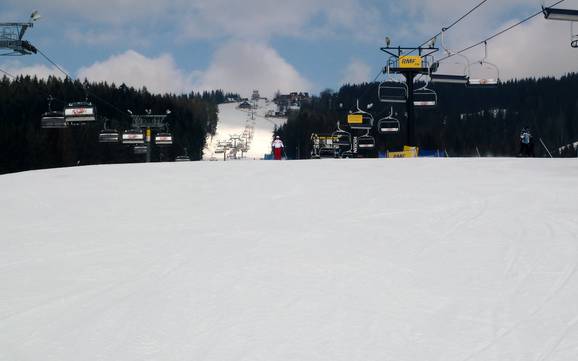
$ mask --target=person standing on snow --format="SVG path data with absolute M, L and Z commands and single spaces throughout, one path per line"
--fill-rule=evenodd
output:
M 530 157 L 534 157 L 533 142 L 532 136 L 528 127 L 524 127 L 521 132 L 520 137 L 520 153 L 519 151 L 520 156 Z
M 284 145 L 279 136 L 276 136 L 274 142 L 273 140 L 272 146 L 274 154 L 274 159 L 277 160 L 281 160 L 282 158 L 282 154 L 284 146 Z

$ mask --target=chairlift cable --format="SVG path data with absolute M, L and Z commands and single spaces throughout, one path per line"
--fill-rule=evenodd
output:
M 489 0 L 483 0 L 473 8 L 466 13 L 461 17 L 453 22 L 453 23 L 446 27 L 444 27 L 444 31 L 448 31 L 449 30 L 463 20 L 474 12 L 488 1 Z M 425 45 L 433 39 L 436 38 L 441 35 L 441 31 L 435 35 L 431 37 L 416 48 L 412 50 L 408 53 L 408 55 L 412 53 Z
M 12 74 L 8 72 L 3 70 L 4 69 L 0 69 L 0 72 L 6 75 L 11 78 L 15 79 L 17 77 Z
M 107 101 L 99 97 L 93 93 L 88 90 L 86 86 L 81 82 L 81 84 L 86 94 L 89 94 L 100 101 L 108 105 L 112 108 L 116 110 L 120 113 L 124 115 L 127 115 L 125 111 L 123 111 L 114 105 Z M 65 71 L 56 63 L 45 54 L 39 49 L 37 48 L 38 53 L 39 53 L 49 62 L 53 65 L 61 72 L 67 77 L 71 79 L 75 79 L 71 76 Z
M 540 11 L 501 31 L 485 39 L 463 49 L 440 59 L 436 62 L 440 62 L 448 59 L 458 54 L 465 52 L 485 43 L 505 33 L 526 22 L 542 14 L 544 10 L 540 10 Z M 548 7 L 552 7 L 556 6 L 565 1 L 566 0 L 560 0 L 554 4 Z

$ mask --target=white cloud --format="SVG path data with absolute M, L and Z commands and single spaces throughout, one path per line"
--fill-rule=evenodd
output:
M 294 91 L 310 91 L 312 86 L 310 82 L 304 78 L 272 48 L 260 43 L 251 43 L 239 41 L 234 41 L 226 44 L 217 50 L 210 66 L 205 71 L 186 71 L 178 67 L 170 55 L 165 54 L 155 58 L 149 58 L 133 50 L 117 55 L 79 70 L 78 75 L 80 79 L 86 78 L 90 81 L 105 81 L 118 84 L 123 83 L 138 88 L 145 86 L 152 93 L 181 93 L 194 91 L 221 89 L 247 95 L 254 89 L 259 89 L 262 94 L 272 96 L 277 89 L 283 92 Z
M 165 54 L 155 58 L 148 58 L 133 50 L 129 50 L 122 54 L 113 56 L 102 62 L 95 63 L 90 66 L 81 68 L 78 73 L 78 77 L 82 79 L 86 78 L 90 81 L 104 81 L 117 84 L 123 83 L 138 88 L 146 86 L 149 91 L 155 93 L 180 93 L 190 91 L 193 87 L 193 73 L 187 73 L 179 69 L 175 63 L 171 55 Z
M 346 68 L 342 77 L 341 84 L 357 84 L 370 81 L 370 79 L 372 68 L 367 64 L 358 59 L 353 59 L 350 63 Z
M 549 21 L 540 18 L 523 25 L 519 28 L 489 43 L 489 56 L 488 60 L 493 62 L 500 67 L 502 78 L 507 79 L 547 75 L 558 76 L 578 71 L 578 51 L 570 47 L 570 37 L 569 24 L 565 22 Z M 483 54 L 481 49 L 479 55 Z
M 310 91 L 312 87 L 311 83 L 300 75 L 295 68 L 288 63 L 272 48 L 260 43 L 254 43 L 239 41 L 234 41 L 226 44 L 215 52 L 213 61 L 207 70 L 203 73 L 197 86 L 200 89 L 222 89 L 236 92 L 249 96 L 252 89 L 259 89 L 261 93 L 267 96 L 272 96 L 277 89 L 283 92 L 296 91 Z

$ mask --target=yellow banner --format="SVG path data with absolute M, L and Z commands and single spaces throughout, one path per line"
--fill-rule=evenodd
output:
M 359 114 L 349 114 L 347 120 L 349 124 L 363 124 L 363 115 Z
M 400 56 L 399 59 L 399 66 L 400 68 L 411 69 L 417 69 L 422 67 L 422 57 L 420 56 Z
M 417 147 L 414 147 L 404 146 L 404 151 L 396 152 L 388 152 L 387 155 L 388 158 L 414 158 L 418 157 L 418 152 L 419 152 Z

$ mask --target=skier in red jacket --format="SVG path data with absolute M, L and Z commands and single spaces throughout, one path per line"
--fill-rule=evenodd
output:
M 274 154 L 274 159 L 277 160 L 281 160 L 282 158 L 282 154 L 284 146 L 284 145 L 279 136 L 276 136 L 274 142 L 273 140 L 272 146 Z

